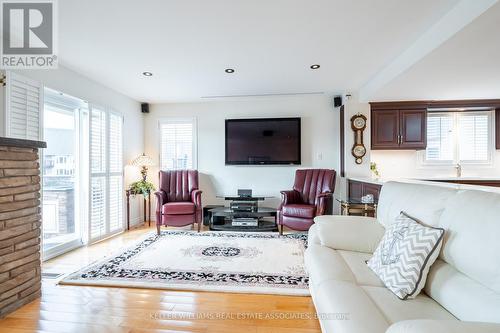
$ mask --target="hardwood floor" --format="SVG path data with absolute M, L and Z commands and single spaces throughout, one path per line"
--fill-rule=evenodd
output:
M 89 287 L 85 286 L 58 286 L 53 279 L 44 279 L 42 283 L 42 297 L 0 320 L 0 333 L 57 332 L 71 333 L 76 332 L 169 332 L 246 333 L 307 333 L 320 332 L 319 323 L 314 317 L 315 311 L 311 297 L 302 297 L 267 295 L 176 291 L 126 288 Z M 141 237 L 147 232 L 151 232 L 155 229 L 144 227 L 130 231 L 88 247 L 83 247 L 44 263 L 42 268 L 43 272 L 56 273 L 70 273 L 109 254 Z

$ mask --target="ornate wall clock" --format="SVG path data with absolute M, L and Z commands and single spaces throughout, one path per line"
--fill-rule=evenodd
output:
M 363 142 L 363 131 L 365 131 L 367 118 L 361 114 L 356 114 L 351 119 L 351 127 L 354 132 L 354 144 L 351 151 L 355 159 L 356 164 L 362 164 L 362 159 L 366 153 L 366 149 Z

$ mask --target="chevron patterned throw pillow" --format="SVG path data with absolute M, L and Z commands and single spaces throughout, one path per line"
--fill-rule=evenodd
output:
M 429 269 L 439 255 L 440 250 L 445 229 L 428 227 L 421 224 L 403 212 L 402 211 L 393 224 L 388 227 L 372 258 L 366 263 L 379 277 L 388 289 L 389 289 L 399 298 L 403 300 L 416 297 L 424 287 Z

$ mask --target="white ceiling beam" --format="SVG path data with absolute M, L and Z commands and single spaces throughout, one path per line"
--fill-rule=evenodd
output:
M 389 64 L 381 70 L 363 86 L 359 91 L 359 97 L 361 102 L 368 102 L 378 90 L 382 88 L 434 50 L 444 43 L 500 0 L 462 0 L 456 5 L 437 22 L 432 26 L 409 47 Z

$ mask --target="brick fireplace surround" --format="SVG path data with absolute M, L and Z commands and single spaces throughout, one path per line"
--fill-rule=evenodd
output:
M 40 297 L 41 287 L 41 268 L 40 245 L 41 226 L 40 195 L 40 170 L 38 149 L 46 147 L 44 142 L 6 138 L 0 137 L 0 318 L 22 306 Z

